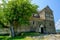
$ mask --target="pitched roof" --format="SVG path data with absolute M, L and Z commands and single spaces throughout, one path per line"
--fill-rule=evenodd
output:
M 47 5 L 47 6 L 43 8 L 43 9 L 39 11 L 39 13 L 48 8 L 49 10 L 53 12 L 51 8 Z

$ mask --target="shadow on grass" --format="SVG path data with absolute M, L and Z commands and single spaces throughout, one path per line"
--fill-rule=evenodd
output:
M 3 38 L 0 38 L 0 40 L 3 40 Z
M 0 36 L 0 40 L 13 40 L 17 39 L 15 40 L 19 39 L 20 40 L 20 39 L 25 40 L 23 39 L 27 37 L 28 36 L 32 36 L 30 37 L 35 36 L 39 36 L 40 34 L 41 33 L 29 32 L 23 32 L 25 33 L 20 33 L 22 34 L 14 37 L 4 36 Z
M 19 39 L 23 39 L 27 37 L 28 36 L 39 36 L 40 34 L 41 33 L 29 32 L 22 32 L 21 35 L 15 36 L 17 37 L 12 37 L 8 38 L 8 40 Z
M 20 39 L 24 39 L 26 37 L 24 36 L 18 36 L 14 37 L 11 37 L 6 40 L 9 40 Z

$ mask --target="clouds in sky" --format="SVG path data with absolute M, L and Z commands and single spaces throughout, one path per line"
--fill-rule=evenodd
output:
M 2 2 L 2 0 L 0 0 L 0 5 Z
M 56 23 L 55 25 L 56 29 L 60 29 L 60 18 Z

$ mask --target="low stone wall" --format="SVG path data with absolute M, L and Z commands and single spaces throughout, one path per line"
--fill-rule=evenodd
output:
M 0 28 L 0 34 L 9 34 L 10 32 L 11 31 L 7 28 Z

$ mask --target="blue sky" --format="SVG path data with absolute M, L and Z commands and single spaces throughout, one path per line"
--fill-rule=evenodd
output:
M 39 6 L 39 10 L 40 10 L 47 6 L 48 5 L 53 11 L 55 22 L 56 29 L 60 29 L 60 0 L 33 0 L 32 3 L 37 4 Z

